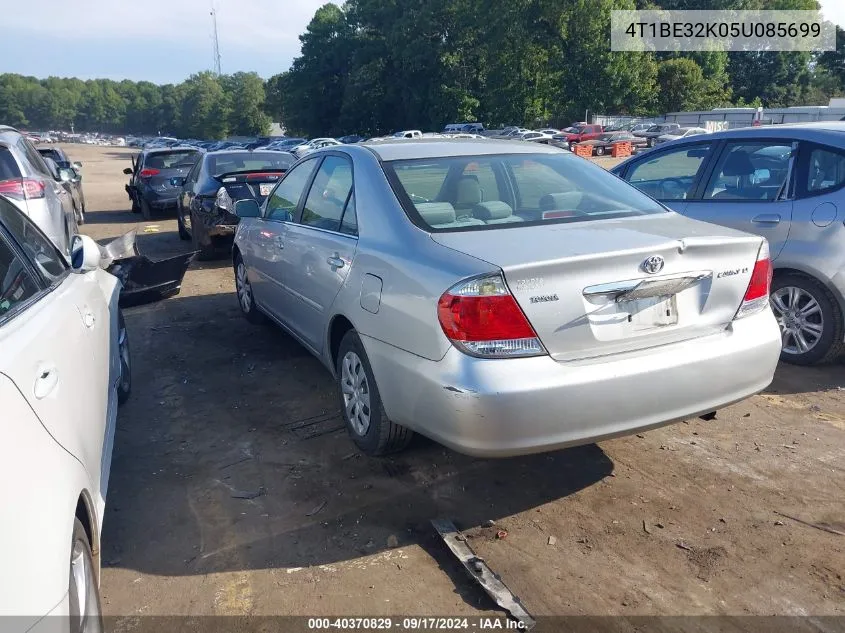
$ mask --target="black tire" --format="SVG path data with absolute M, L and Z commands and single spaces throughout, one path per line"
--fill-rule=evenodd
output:
M 413 431 L 390 421 L 385 413 L 376 382 L 367 356 L 360 338 L 355 330 L 350 330 L 344 335 L 339 348 L 336 364 L 337 385 L 342 415 L 351 438 L 361 451 L 370 456 L 380 456 L 400 451 L 407 447 L 414 435 Z M 355 370 L 363 372 L 365 379 L 358 387 L 359 397 L 365 393 L 368 400 L 368 405 L 356 398 L 362 411 L 367 412 L 368 424 L 362 432 L 359 424 L 353 423 L 347 407 L 344 389 L 344 365 L 348 355 L 352 365 L 359 363 Z
M 214 244 L 213 240 L 209 238 L 210 244 L 204 245 L 201 243 L 199 236 L 200 231 L 195 216 L 191 215 L 191 224 L 192 228 L 190 234 L 193 250 L 198 252 L 197 259 L 201 261 L 206 261 L 214 259 L 217 255 L 217 251 Z
M 829 290 L 816 280 L 800 274 L 785 274 L 774 278 L 771 288 L 771 305 L 783 333 L 784 327 L 791 324 L 803 332 L 807 332 L 807 325 L 821 327 L 821 333 L 807 352 L 800 352 L 797 338 L 792 335 L 783 335 L 784 348 L 781 354 L 782 361 L 798 365 L 809 365 L 829 363 L 835 361 L 845 352 L 843 315 L 840 307 L 835 298 Z M 809 297 L 818 304 L 818 310 L 796 322 L 790 314 L 790 310 L 784 312 L 784 308 L 789 308 L 787 291 L 782 294 L 777 292 L 787 288 L 795 288 L 804 293 L 805 300 L 801 302 L 799 293 L 794 308 L 800 310 L 811 305 Z M 787 299 L 779 298 L 785 295 Z
M 152 219 L 152 210 L 147 201 L 142 198 L 140 204 L 140 209 L 143 219 L 148 221 Z
M 186 241 L 191 241 L 191 234 L 185 229 L 182 219 L 182 214 L 181 209 L 177 209 L 177 219 L 178 235 L 181 240 Z
M 75 517 L 73 528 L 71 554 L 69 565 L 69 590 L 68 594 L 69 610 L 69 630 L 73 633 L 100 633 L 104 630 L 99 589 L 93 560 L 91 544 L 83 526 L 79 519 Z M 79 604 L 83 599 L 85 604 Z
M 75 210 L 77 225 L 81 226 L 85 224 L 84 210 L 84 206 L 83 209 L 76 209 L 75 207 Z
M 654 147 L 654 138 L 648 138 L 647 143 L 647 147 L 651 148 Z
M 595 155 L 598 156 L 603 156 L 605 153 L 605 148 L 601 146 L 597 146 L 595 149 Z
M 235 258 L 234 267 L 236 290 L 236 296 L 243 315 L 250 323 L 257 324 L 261 324 L 266 321 L 266 317 L 256 306 L 253 292 L 247 274 L 247 270 L 242 258 L 239 253 Z
M 118 385 L 117 395 L 119 404 L 123 405 L 130 397 L 132 385 L 131 362 L 131 353 L 127 329 L 122 312 L 118 313 L 118 346 L 120 361 L 121 376 Z
M 131 212 L 135 214 L 141 213 L 141 208 L 137 201 L 133 196 L 131 199 Z

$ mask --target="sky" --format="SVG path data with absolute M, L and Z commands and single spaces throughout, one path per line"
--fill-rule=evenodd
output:
M 213 69 L 211 2 L 216 5 L 222 72 L 255 71 L 265 78 L 286 70 L 300 51 L 299 37 L 316 11 L 326 0 L 135 0 L 18 0 L 13 11 L 3 11 L 3 36 L 0 41 L 0 72 L 12 72 L 39 77 L 50 76 L 144 80 L 160 83 L 179 83 L 195 72 Z M 824 16 L 845 29 L 845 0 L 820 0 Z

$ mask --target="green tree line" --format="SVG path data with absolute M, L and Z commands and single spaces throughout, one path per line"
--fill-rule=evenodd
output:
M 347 0 L 343 5 L 327 4 L 318 9 L 301 37 L 301 53 L 287 70 L 264 81 L 252 72 L 217 77 L 208 72 L 196 74 L 181 84 L 159 86 L 146 82 L 23 77 L 0 74 L 0 122 L 35 129 L 69 129 L 72 124 L 78 130 L 209 138 L 266 133 L 271 120 L 282 122 L 290 132 L 311 136 L 382 133 L 406 128 L 439 129 L 447 122 L 482 121 L 489 127 L 503 124 L 564 126 L 591 113 L 642 115 L 736 105 L 784 106 L 827 103 L 829 97 L 845 95 L 845 32 L 837 28 L 837 50 L 821 54 L 772 52 L 638 53 L 609 51 L 610 18 L 612 9 L 819 9 L 816 0 Z
M 271 120 L 265 109 L 264 81 L 255 73 L 237 73 L 218 77 L 208 71 L 193 75 L 178 85 L 158 85 L 144 81 L 81 80 L 51 77 L 46 79 L 10 74 L 0 74 L 0 123 L 37 130 L 51 129 L 146 135 L 173 135 L 185 138 L 221 138 L 231 135 L 263 135 L 269 131 Z

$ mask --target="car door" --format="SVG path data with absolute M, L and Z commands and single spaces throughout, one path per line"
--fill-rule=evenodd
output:
M 267 198 L 264 204 L 261 217 L 250 223 L 245 238 L 240 241 L 243 245 L 242 252 L 256 301 L 264 309 L 277 319 L 285 323 L 285 309 L 289 304 L 289 293 L 285 291 L 286 275 L 286 239 L 288 227 L 293 220 L 319 159 L 313 158 L 303 161 L 289 171 Z
M 72 273 L 58 251 L 37 227 L 5 200 L 0 199 L 0 362 L 0 372 L 12 381 L 54 439 L 85 466 L 95 490 L 99 490 L 107 463 L 104 459 L 103 446 L 109 427 L 108 422 L 116 415 L 115 364 L 116 355 L 111 348 L 112 330 L 118 323 L 110 318 L 109 304 L 95 276 L 98 271 L 84 274 Z
M 791 224 L 794 199 L 792 182 L 797 143 L 786 139 L 761 140 L 731 139 L 724 143 L 702 181 L 701 189 L 687 203 L 685 215 L 697 219 L 760 235 L 768 240 L 772 260 L 776 259 L 787 241 Z
M 286 259 L 286 286 L 291 301 L 285 315 L 288 324 L 303 340 L 318 353 L 322 351 L 329 309 L 347 276 L 357 248 L 357 221 L 353 188 L 353 175 L 351 159 L 343 155 L 332 154 L 325 157 L 315 175 L 304 204 L 295 222 L 288 224 L 285 243 Z
M 703 142 L 661 151 L 653 151 L 630 163 L 621 175 L 626 180 L 639 189 L 679 213 L 683 213 L 687 206 L 687 201 L 695 191 L 707 164 L 714 146 L 712 142 Z

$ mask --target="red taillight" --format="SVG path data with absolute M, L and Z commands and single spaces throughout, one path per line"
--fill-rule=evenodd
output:
M 278 179 L 284 173 L 282 170 L 278 172 L 273 172 L 253 173 L 247 175 L 247 180 L 259 180 L 263 179 L 268 178 Z
M 765 239 L 760 248 L 744 298 L 735 318 L 740 318 L 755 313 L 768 306 L 773 270 L 770 258 L 768 243 Z
M 23 179 L 13 179 L 0 182 L 0 194 L 16 199 L 23 200 L 45 198 L 45 187 L 44 183 L 38 180 L 22 178 Z
M 538 355 L 545 352 L 535 332 L 499 274 L 462 282 L 445 292 L 438 301 L 438 319 L 445 334 L 459 349 L 473 355 L 484 357 L 506 357 Z
M 149 178 L 156 175 L 160 173 L 160 169 L 150 168 L 142 169 L 138 176 L 141 178 Z

